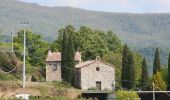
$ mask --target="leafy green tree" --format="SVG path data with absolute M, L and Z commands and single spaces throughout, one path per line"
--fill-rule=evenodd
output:
M 54 50 L 61 50 L 61 46 L 57 44 L 61 44 L 62 38 L 62 31 L 66 29 L 66 30 L 71 29 L 73 32 L 72 36 L 73 40 L 74 46 L 75 51 L 81 51 L 83 61 L 84 60 L 96 59 L 95 58 L 96 56 L 100 56 L 101 58 L 110 51 L 117 53 L 118 52 L 120 53 L 122 51 L 122 47 L 120 39 L 112 32 L 111 31 L 107 32 L 106 32 L 99 30 L 94 30 L 85 26 L 81 26 L 79 30 L 75 30 L 75 28 L 73 26 L 69 25 L 67 25 L 66 28 L 60 30 L 59 33 L 59 37 L 53 42 L 53 46 L 58 47 L 58 48 Z
M 129 55 L 129 49 L 127 45 L 128 44 L 125 44 L 122 55 L 122 74 L 121 75 L 122 79 L 121 77 L 122 81 L 122 87 L 124 88 L 128 88 L 128 80 L 129 78 L 128 76 L 129 72 L 128 74 L 129 65 L 128 67 L 129 63 L 128 61 Z
M 161 74 L 162 73 L 158 72 L 153 76 L 153 81 L 155 86 L 155 90 L 161 91 L 165 91 L 166 89 L 166 85 L 163 79 L 162 78 Z
M 128 82 L 128 86 L 127 84 L 128 89 L 132 89 L 135 88 L 135 80 L 136 82 L 135 77 L 135 66 L 134 57 L 132 52 L 130 52 L 128 59 L 128 65 L 127 74 L 128 80 L 127 78 Z
M 148 86 L 146 85 L 149 85 L 149 79 L 147 67 L 146 59 L 144 58 L 143 57 L 142 66 L 142 71 L 141 75 L 142 73 L 141 78 L 141 84 L 142 90 L 148 90 Z
M 62 65 L 61 69 L 62 77 L 63 81 L 67 81 L 67 69 L 66 69 L 68 64 L 67 63 L 67 50 L 68 46 L 67 48 L 68 44 L 68 40 L 66 30 L 64 30 L 63 33 L 62 45 L 61 58 L 61 67 Z
M 27 60 L 26 58 L 27 62 L 28 62 L 35 66 L 45 66 L 45 62 L 44 62 L 46 57 L 47 51 L 48 53 L 49 46 L 48 42 L 44 41 L 42 37 L 39 35 L 35 33 L 34 33 L 30 30 L 26 30 L 26 46 Z M 23 42 L 24 36 L 23 32 L 25 31 L 21 30 L 22 31 L 19 31 L 17 36 L 14 37 L 14 49 L 19 52 L 16 53 L 18 57 L 20 56 L 23 51 Z
M 122 91 L 118 90 L 116 93 L 117 100 L 140 100 L 139 96 L 138 96 L 137 92 L 133 91 Z
M 167 82 L 168 80 L 167 85 L 167 90 L 170 91 L 170 54 L 169 52 L 168 63 L 168 73 Z
M 109 51 L 114 51 L 116 53 L 121 53 L 122 51 L 122 47 L 123 49 L 122 45 L 121 40 L 119 40 L 118 36 L 111 31 L 110 30 L 107 32 L 105 38 L 106 36 L 107 45 L 109 49 Z
M 159 70 L 160 72 L 161 67 L 160 66 L 160 57 L 159 50 L 160 49 L 156 48 L 154 61 L 153 66 L 154 64 L 153 69 L 153 75 L 157 73 Z

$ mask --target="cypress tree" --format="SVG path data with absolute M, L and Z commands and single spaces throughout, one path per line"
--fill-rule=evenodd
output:
M 159 70 L 160 72 L 160 60 L 159 49 L 157 47 L 155 53 L 154 63 L 153 66 L 154 64 L 153 69 L 153 75 L 157 73 Z
M 149 84 L 149 79 L 147 67 L 146 59 L 144 58 L 143 57 L 142 66 L 142 71 L 141 80 L 141 84 L 142 90 L 148 90 L 148 88 L 149 87 L 145 86 Z
M 122 71 L 121 75 L 122 83 L 122 88 L 127 88 L 128 80 L 127 82 L 128 78 L 127 76 L 128 72 L 127 74 L 128 64 L 129 50 L 127 44 L 125 44 L 122 55 Z
M 67 50 L 68 42 L 66 30 L 63 30 L 63 34 L 62 45 L 61 58 L 61 76 L 63 80 L 63 81 L 67 81 L 67 68 L 66 70 L 67 64 Z
M 67 81 L 73 85 L 74 83 L 74 78 L 75 64 L 75 60 L 74 56 L 75 58 L 74 47 L 72 36 L 72 33 L 70 33 L 68 40 L 68 50 L 67 48 L 68 52 L 67 58 L 68 60 L 68 69 L 69 67 L 68 72 L 68 80 Z
M 135 88 L 135 64 L 134 57 L 132 52 L 130 52 L 128 59 L 128 68 L 127 73 L 128 71 L 127 75 L 128 79 L 128 89 L 132 89 Z
M 168 64 L 168 79 L 167 90 L 170 91 L 170 54 L 169 52 Z

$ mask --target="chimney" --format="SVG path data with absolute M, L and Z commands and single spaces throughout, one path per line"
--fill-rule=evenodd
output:
M 48 50 L 48 55 L 50 56 L 52 52 L 51 53 L 51 49 Z
M 81 52 L 77 51 L 76 54 L 77 55 L 79 60 L 78 63 L 80 64 L 82 61 L 81 56 Z

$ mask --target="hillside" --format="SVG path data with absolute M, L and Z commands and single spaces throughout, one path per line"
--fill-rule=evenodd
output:
M 170 38 L 169 40 L 170 34 L 170 28 L 169 30 L 170 24 L 170 14 L 159 14 L 155 13 L 149 14 L 140 14 L 118 13 L 112 13 L 104 12 L 88 11 L 86 10 L 67 7 L 48 7 L 40 6 L 36 4 L 29 4 L 17 1 L 18 0 L 0 0 L 0 27 L 1 33 L 6 35 L 10 35 L 10 31 L 14 31 L 15 32 L 23 28 L 21 24 L 20 23 L 24 21 L 29 22 L 29 27 L 34 31 L 43 35 L 45 39 L 50 41 L 54 40 L 57 35 L 57 33 L 58 29 L 62 28 L 68 24 L 71 24 L 77 27 L 83 25 L 94 28 L 99 29 L 109 30 L 113 30 L 124 42 L 128 43 L 131 47 L 145 55 L 151 60 L 153 59 L 152 53 L 147 53 L 154 50 L 151 50 L 155 47 L 161 47 L 162 49 L 163 54 L 165 55 L 167 51 L 165 52 L 170 46 Z M 164 63 L 166 62 L 165 58 L 166 57 L 162 58 Z

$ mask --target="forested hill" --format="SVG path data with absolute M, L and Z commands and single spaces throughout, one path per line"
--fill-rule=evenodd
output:
M 170 47 L 170 14 L 139 14 L 119 13 L 115 13 L 101 12 L 91 11 L 66 7 L 48 7 L 40 6 L 36 4 L 29 4 L 17 1 L 18 0 L 0 0 L 0 29 L 2 34 L 11 34 L 8 32 L 13 31 L 17 31 L 20 29 L 22 29 L 22 25 L 19 24 L 24 21 L 29 22 L 29 26 L 34 32 L 41 33 L 45 38 L 46 39 L 50 41 L 56 39 L 58 29 L 59 29 L 67 25 L 67 24 L 71 24 L 77 27 L 84 25 L 92 28 L 108 30 L 113 30 L 123 41 L 127 43 L 132 47 L 140 50 L 141 51 L 144 49 L 142 48 L 160 47 L 164 50 Z

